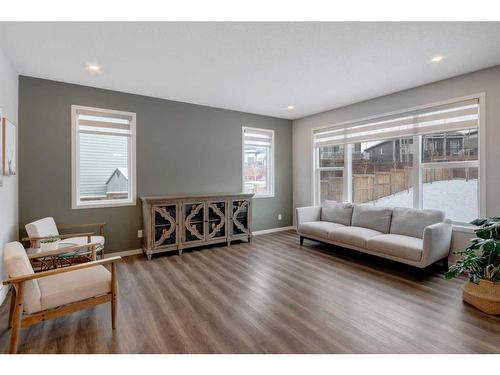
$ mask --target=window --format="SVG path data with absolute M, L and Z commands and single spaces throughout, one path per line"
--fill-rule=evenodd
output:
M 382 206 L 391 206 L 439 209 L 445 211 L 447 217 L 458 223 L 469 222 L 481 215 L 480 195 L 479 110 L 479 96 L 472 98 L 398 114 L 321 129 L 314 130 L 315 204 L 320 203 L 326 199 Z
M 319 182 L 318 186 L 319 190 L 320 201 L 328 200 L 343 201 L 343 184 L 344 162 L 345 155 L 344 144 L 328 146 L 319 147 L 318 157 L 319 156 L 317 172 L 317 178 Z
M 270 197 L 274 196 L 274 131 L 265 129 L 242 127 L 243 137 L 242 158 L 243 170 L 242 174 L 243 178 L 242 184 L 244 193 L 254 193 L 256 197 Z
M 72 105 L 72 208 L 85 208 L 130 205 L 136 205 L 135 168 L 135 114 L 133 113 L 78 106 Z
M 371 203 L 377 206 L 388 206 L 413 207 L 413 201 L 411 187 L 411 178 L 413 159 L 413 137 L 403 137 L 377 141 L 356 143 L 360 151 L 352 154 L 352 203 Z

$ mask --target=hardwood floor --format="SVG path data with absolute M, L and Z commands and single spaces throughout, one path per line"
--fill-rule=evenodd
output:
M 461 280 L 446 281 L 438 267 L 419 272 L 413 268 L 343 249 L 306 240 L 303 247 L 299 246 L 299 238 L 293 231 L 256 236 L 252 242 L 185 252 L 182 256 L 156 256 L 149 262 L 142 256 L 127 257 L 118 267 L 119 300 L 118 329 L 111 331 L 110 306 L 103 305 L 21 330 L 18 353 L 500 353 L 500 317 L 488 316 L 461 301 Z M 9 332 L 7 328 L 8 297 L 0 309 L 0 349 L 7 353 Z

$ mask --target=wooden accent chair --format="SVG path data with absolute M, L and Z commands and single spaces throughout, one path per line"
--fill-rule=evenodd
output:
M 20 328 L 28 326 L 100 304 L 111 302 L 112 329 L 116 329 L 117 298 L 116 262 L 121 261 L 121 257 L 114 257 L 36 273 L 34 272 L 24 248 L 19 242 L 9 242 L 4 249 L 4 262 L 9 279 L 3 281 L 3 285 L 13 285 L 10 308 L 9 325 L 11 329 L 10 348 L 10 353 L 16 353 Z M 111 272 L 102 265 L 111 263 Z M 86 246 L 95 246 L 95 244 L 83 245 Z
M 35 248 L 41 247 L 39 241 L 49 237 L 58 237 L 61 239 L 61 243 L 70 243 L 78 245 L 82 245 L 88 243 L 97 243 L 97 252 L 100 256 L 100 258 L 104 258 L 104 243 L 105 245 L 104 229 L 105 223 L 78 224 L 64 225 L 57 225 L 52 217 L 47 217 L 25 225 L 28 237 L 23 239 L 30 242 L 30 247 Z M 59 229 L 63 230 L 75 228 L 90 228 L 88 227 L 99 228 L 98 235 L 94 232 L 60 234 Z

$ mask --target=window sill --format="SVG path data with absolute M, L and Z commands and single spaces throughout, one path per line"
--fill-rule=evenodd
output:
M 74 204 L 72 205 L 72 209 L 79 209 L 100 208 L 122 207 L 127 206 L 135 206 L 136 204 L 136 199 L 131 200 L 133 201 L 125 201 L 115 202 L 105 201 L 101 203 L 95 202 L 91 202 L 83 204 L 82 203 Z
M 253 199 L 254 197 L 254 199 L 259 198 L 257 199 L 264 198 L 272 198 L 276 196 L 274 194 L 270 194 L 268 195 L 254 195 Z
M 453 223 L 452 224 L 452 230 L 455 232 L 467 233 L 474 234 L 474 230 L 478 227 L 469 224 Z

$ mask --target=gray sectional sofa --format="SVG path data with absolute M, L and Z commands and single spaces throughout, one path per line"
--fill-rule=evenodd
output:
M 305 238 L 332 244 L 385 258 L 417 267 L 424 268 L 441 260 L 446 268 L 451 243 L 452 229 L 451 221 L 447 219 L 442 211 L 434 210 L 422 210 L 407 208 L 390 208 L 325 201 L 322 206 L 301 207 L 296 209 L 296 216 L 297 230 L 302 245 Z

